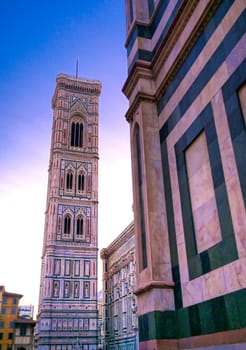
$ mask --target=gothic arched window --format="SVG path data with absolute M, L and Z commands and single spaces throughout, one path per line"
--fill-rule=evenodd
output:
M 78 179 L 78 191 L 83 192 L 85 187 L 85 178 L 84 174 L 79 174 Z
M 70 171 L 69 171 L 66 176 L 66 189 L 67 191 L 71 191 L 73 186 L 73 173 Z
M 84 227 L 83 228 L 84 224 L 82 216 L 81 218 L 80 216 L 77 220 L 76 225 L 76 232 L 78 236 L 82 236 L 83 235 L 83 231 Z
M 83 124 L 78 122 L 72 122 L 71 129 L 71 146 L 78 147 L 82 147 L 83 145 Z
M 66 215 L 64 219 L 64 234 L 70 234 L 71 228 L 71 219 L 69 215 Z

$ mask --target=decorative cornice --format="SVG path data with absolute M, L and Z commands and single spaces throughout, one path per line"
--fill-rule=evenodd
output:
M 174 283 L 173 281 L 161 281 L 151 280 L 145 283 L 146 284 L 141 284 L 134 292 L 134 294 L 138 296 L 139 295 L 143 293 L 152 289 L 162 289 L 173 288 L 175 284 Z
M 90 247 L 91 243 L 87 242 L 77 242 L 69 241 L 57 240 L 53 239 L 53 240 L 46 244 L 45 254 L 43 254 L 43 257 L 50 254 L 54 254 L 52 253 L 57 249 L 66 249 L 64 250 L 70 249 L 74 251 L 74 252 L 83 250 L 85 252 L 98 252 L 99 249 L 96 247 Z
M 152 95 L 145 94 L 141 92 L 138 92 L 133 102 L 129 108 L 125 116 L 127 121 L 129 122 L 133 121 L 133 117 L 139 106 L 141 102 L 146 101 L 151 102 L 155 101 L 155 97 Z
M 62 73 L 57 75 L 56 80 L 56 87 L 53 98 L 52 99 L 52 106 L 54 109 L 57 96 L 59 88 L 60 89 L 65 89 L 76 92 L 82 93 L 83 94 L 100 96 L 102 85 L 100 81 L 98 80 L 91 80 L 83 78 L 79 78 L 71 76 Z
M 8 297 L 16 297 L 20 299 L 24 296 L 21 294 L 15 293 L 4 291 L 2 295 Z
M 63 73 L 57 75 L 56 80 L 57 85 L 60 86 L 64 87 L 64 86 L 69 89 L 71 88 L 75 88 L 79 90 L 84 89 L 85 89 L 85 91 L 96 93 L 96 92 L 100 94 L 102 85 L 100 81 L 98 80 L 93 80 L 82 78 L 78 78 L 64 74 L 61 74 Z
M 184 29 L 187 23 L 200 0 L 190 0 L 192 1 L 182 3 L 176 16 L 166 35 L 157 51 L 155 53 L 152 62 L 147 62 L 142 60 L 138 60 L 134 63 L 132 68 L 122 89 L 123 92 L 129 100 L 140 78 L 155 80 L 164 64 L 167 60 L 178 38 Z M 157 90 L 153 93 L 152 100 L 158 100 L 163 92 L 170 83 L 183 62 L 194 45 L 194 44 L 206 25 L 221 1 L 222 0 L 211 0 L 201 15 L 198 22 L 181 50 L 174 61 Z M 144 93 L 142 92 L 137 93 L 132 102 L 131 105 L 126 114 L 127 121 L 131 121 L 134 112 L 141 101 L 141 96 Z M 142 73 L 149 71 L 148 75 Z
M 65 154 L 70 156 L 71 158 L 72 159 L 74 155 L 79 153 L 80 155 L 83 154 L 86 156 L 88 155 L 91 158 L 98 160 L 99 158 L 98 152 L 93 151 L 92 152 L 90 148 L 89 149 L 87 148 L 86 150 L 82 151 L 79 149 L 78 150 L 74 148 L 75 149 L 70 150 L 70 149 L 67 150 L 64 145 L 63 147 L 65 148 L 53 147 L 52 149 L 53 153 L 59 154 L 61 155 Z M 91 148 L 95 148 L 96 147 L 91 147 Z
M 13 321 L 16 325 L 19 324 L 26 324 L 35 325 L 36 323 L 37 322 L 33 319 L 25 318 L 18 317 L 17 319 Z
M 128 78 L 127 80 L 122 89 L 123 93 L 125 94 L 128 99 L 131 95 L 133 90 L 137 84 L 140 79 L 151 80 L 153 80 L 153 76 L 149 63 L 145 62 L 146 61 L 142 61 L 140 62 L 135 62 L 134 64 L 134 68 L 132 71 L 132 73 Z M 131 76 L 131 79 L 129 79 L 130 76 Z
M 162 40 L 160 47 L 156 51 L 154 56 L 151 62 L 147 62 L 142 60 L 135 61 L 128 76 L 123 88 L 123 92 L 128 91 L 128 99 L 133 89 L 132 82 L 135 72 L 138 67 L 143 67 L 143 65 L 151 71 L 155 69 L 155 65 L 163 65 L 176 42 L 178 37 L 183 30 L 186 24 L 195 8 L 195 4 L 200 0 L 190 0 L 192 1 L 182 3 L 170 27 L 165 36 Z M 184 11 L 186 4 L 192 11 L 192 12 L 187 9 Z M 130 86 L 132 86 L 131 92 L 130 90 Z M 155 75 L 156 77 L 157 71 Z
M 108 272 L 104 272 L 103 277 L 105 279 L 112 277 L 112 276 L 118 272 L 123 268 L 129 264 L 131 262 L 135 260 L 134 248 L 130 248 L 132 249 L 125 254 L 126 255 L 121 256 L 117 262 L 116 262 L 110 267 Z
M 119 236 L 106 248 L 101 249 L 100 254 L 100 258 L 102 259 L 106 259 L 120 247 L 131 237 L 134 236 L 134 222 L 131 222 Z

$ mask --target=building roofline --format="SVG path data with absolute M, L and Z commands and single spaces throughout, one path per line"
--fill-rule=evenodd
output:
M 128 239 L 132 236 L 134 235 L 134 221 L 132 221 L 114 240 L 107 248 L 102 248 L 100 252 L 100 255 L 101 259 L 105 259 L 106 258 L 111 254 L 117 250 L 119 246 L 120 246 Z
M 3 296 L 11 296 L 21 298 L 24 296 L 21 294 L 9 292 L 4 291 L 6 292 L 3 292 Z
M 15 321 L 14 319 L 14 323 L 19 323 L 24 324 L 22 323 L 28 324 L 26 323 L 31 324 L 36 324 L 36 321 L 32 319 L 26 318 L 22 318 L 21 317 L 17 318 Z

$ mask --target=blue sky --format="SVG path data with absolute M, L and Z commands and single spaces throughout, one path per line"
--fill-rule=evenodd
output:
M 45 210 L 52 118 L 51 100 L 55 87 L 56 75 L 60 73 L 75 75 L 77 57 L 79 61 L 79 77 L 100 80 L 103 86 L 99 104 L 99 156 L 99 248 L 107 246 L 133 219 L 130 156 L 129 126 L 125 119 L 125 113 L 128 107 L 128 102 L 121 90 L 127 76 L 127 64 L 125 43 L 125 17 L 124 0 L 99 0 L 93 1 L 80 0 L 66 1 L 2 0 L 0 4 L 0 22 L 1 44 L 0 67 L 1 122 L 0 135 L 0 159 L 1 163 L 0 182 L 1 252 L 0 257 L 0 282 L 9 291 L 23 294 L 22 304 L 37 304 Z

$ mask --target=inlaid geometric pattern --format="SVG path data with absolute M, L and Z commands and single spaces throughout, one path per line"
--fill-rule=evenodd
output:
M 188 56 L 186 64 L 174 81 L 184 76 L 183 70 L 187 71 L 187 67 L 191 67 L 190 75 L 196 79 L 191 89 L 176 90 L 178 100 L 175 102 L 175 91 L 172 96 L 168 91 L 161 100 L 160 109 L 160 118 L 164 123 L 160 131 L 165 193 L 167 212 L 173 275 L 175 283 L 175 294 L 176 308 L 207 300 L 213 296 L 218 296 L 246 285 L 246 281 L 242 274 L 243 262 L 239 257 L 245 256 L 245 240 L 242 231 L 245 226 L 245 209 L 243 213 L 241 197 L 245 201 L 245 164 L 243 154 L 245 135 L 245 125 L 240 106 L 237 90 L 242 84 L 245 78 L 245 62 L 243 62 L 243 47 L 245 42 L 241 25 L 244 15 L 242 14 L 230 30 L 229 21 L 225 22 L 228 27 L 223 43 L 213 55 L 210 62 L 199 72 L 198 65 L 190 65 Z M 214 200 L 209 209 L 214 208 L 214 217 L 218 218 L 219 230 L 214 229 L 214 241 L 207 239 L 202 247 L 197 234 L 197 223 L 191 197 L 191 179 L 188 174 L 189 153 L 202 133 L 206 145 L 209 161 L 205 164 L 211 175 L 209 182 L 210 194 L 214 192 Z M 234 271 L 239 276 L 237 281 L 229 282 L 229 276 Z M 213 65 L 214 60 L 217 66 L 221 65 L 218 72 Z M 238 169 L 238 174 L 232 173 L 232 169 Z M 219 18 L 222 14 L 220 7 L 218 13 Z M 231 144 L 228 132 L 228 127 L 232 140 Z M 241 186 L 238 187 L 238 175 Z M 241 223 L 237 212 L 240 212 Z M 212 20 L 217 21 L 216 15 Z M 238 202 L 234 194 L 237 193 Z M 206 51 L 210 50 L 207 44 Z
M 235 142 L 234 149 L 235 159 L 232 152 L 233 140 L 231 145 L 227 144 L 227 155 L 221 149 L 226 132 L 226 125 L 229 114 L 225 114 L 225 121 L 217 120 L 217 106 L 215 98 L 212 105 L 208 104 L 196 119 L 193 115 L 193 120 L 188 127 L 183 128 L 184 132 L 179 137 L 176 131 L 175 138 L 167 137 L 167 143 L 162 143 L 163 166 L 166 200 L 169 204 L 167 207 L 173 270 L 173 275 L 176 283 L 175 287 L 176 305 L 178 307 L 209 299 L 213 295 L 218 295 L 234 290 L 240 286 L 246 285 L 246 280 L 243 276 L 243 261 L 237 260 L 239 256 L 245 255 L 245 245 L 241 227 L 244 227 L 245 217 L 240 199 L 240 191 L 238 195 L 238 202 L 234 202 L 232 189 L 230 187 L 230 177 L 237 181 L 234 175 L 229 173 L 234 158 L 240 173 L 242 168 L 242 157 L 240 157 L 242 146 Z M 211 171 L 222 240 L 216 244 L 201 252 L 198 251 L 194 227 L 191 199 L 187 174 L 185 153 L 201 133 L 205 134 Z M 240 130 L 236 132 L 232 125 L 230 129 L 232 133 L 240 135 L 245 130 L 239 104 L 235 104 L 238 109 L 237 117 L 242 119 L 238 126 Z M 234 88 L 230 79 L 224 86 L 222 91 L 226 91 L 226 86 L 235 91 L 241 79 L 237 79 Z M 229 282 L 229 276 L 232 270 L 240 274 L 238 282 L 234 281 Z M 237 221 L 238 215 L 231 216 L 230 211 L 235 213 L 235 205 L 238 212 L 242 212 L 241 223 Z M 238 77 L 241 67 L 233 73 Z M 220 108 L 224 101 L 220 100 Z M 234 260 L 235 264 L 228 264 Z M 179 266 L 183 266 L 180 273 Z M 177 131 L 183 129 L 178 127 Z M 241 182 L 246 181 L 241 178 Z M 196 278 L 201 275 L 201 279 Z
M 141 210 L 138 200 L 136 169 L 137 158 L 134 152 L 134 127 L 137 122 L 144 137 L 142 148 L 143 171 L 143 203 L 147 209 L 145 217 L 148 245 L 148 265 L 143 270 L 138 260 L 137 280 L 139 285 L 143 282 L 144 288 L 138 295 L 139 344 L 141 349 L 200 348 L 210 347 L 230 343 L 232 334 L 239 339 L 239 334 L 246 325 L 246 171 L 246 74 L 246 62 L 245 58 L 246 36 L 245 30 L 246 14 L 245 4 L 239 0 L 217 1 L 132 1 L 127 2 L 127 41 L 128 77 L 123 89 L 131 104 L 126 116 L 130 123 L 133 171 L 134 211 L 137 224 Z M 157 302 L 154 308 L 150 309 L 152 292 L 147 288 L 149 279 L 159 273 L 155 260 L 163 267 L 157 257 L 160 251 L 166 258 L 170 252 L 172 274 L 175 305 L 168 303 L 164 297 L 160 298 L 162 305 Z M 158 139 L 154 144 L 154 131 L 159 129 L 162 171 L 159 171 L 164 190 L 157 181 L 153 181 L 154 165 L 160 159 Z M 168 248 L 168 253 L 160 246 L 151 251 L 152 243 L 157 237 L 156 232 L 161 233 L 159 238 Z M 161 213 L 166 221 L 159 225 L 151 225 L 156 213 Z M 137 257 L 144 253 L 143 245 L 137 244 Z M 159 208 L 151 211 L 153 203 L 158 203 Z M 137 240 L 141 234 L 140 229 L 136 226 Z M 221 338 L 217 344 L 217 333 L 221 332 Z M 245 343 L 245 332 L 240 341 Z M 159 193 L 164 202 L 158 198 Z
M 211 106 L 209 104 L 175 145 L 179 186 L 181 202 L 183 223 L 186 247 L 186 253 L 188 261 L 189 271 L 189 278 L 192 279 L 226 264 L 238 258 L 235 242 L 234 233 L 225 184 L 225 182 L 215 128 Z M 203 138 L 207 137 L 205 146 L 208 150 L 209 160 L 205 161 L 205 166 L 211 168 L 211 175 L 209 171 L 208 173 L 211 177 L 209 184 L 212 187 L 202 187 L 200 182 L 200 198 L 193 197 L 193 201 L 200 201 L 201 204 L 199 216 L 201 221 L 207 213 L 207 204 L 212 204 L 212 210 L 218 213 L 219 220 L 214 224 L 219 226 L 219 231 L 217 226 L 211 228 L 210 234 L 212 234 L 212 238 L 207 238 L 206 242 L 210 247 L 199 252 L 194 224 L 194 219 L 191 206 L 192 200 L 191 193 L 195 196 L 194 191 L 190 193 L 185 159 L 185 151 L 202 130 L 204 130 Z M 214 202 L 207 202 L 211 197 L 211 193 Z M 215 245 L 211 242 L 215 234 Z M 199 180 L 205 181 L 199 173 Z M 220 231 L 222 235 L 222 240 L 220 240 Z M 200 163 L 197 160 L 196 164 Z

